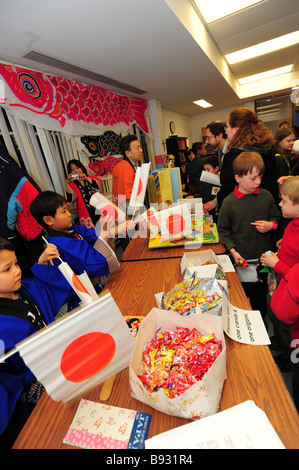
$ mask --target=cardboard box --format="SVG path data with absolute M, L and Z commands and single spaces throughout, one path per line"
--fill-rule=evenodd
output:
M 220 263 L 218 259 L 213 250 L 202 250 L 204 251 L 199 251 L 189 252 L 184 254 L 181 260 L 180 267 L 181 265 L 181 273 L 183 273 L 187 267 L 192 267 L 199 266 L 207 262 L 208 261 L 212 263 L 219 264 L 220 266 Z

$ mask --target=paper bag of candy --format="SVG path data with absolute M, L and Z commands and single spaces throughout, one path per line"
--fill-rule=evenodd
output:
M 131 395 L 138 400 L 158 410 L 167 414 L 189 419 L 196 419 L 213 414 L 218 411 L 224 381 L 226 377 L 226 350 L 221 317 L 207 314 L 197 315 L 181 316 L 174 312 L 153 308 L 143 321 L 140 326 L 129 369 Z

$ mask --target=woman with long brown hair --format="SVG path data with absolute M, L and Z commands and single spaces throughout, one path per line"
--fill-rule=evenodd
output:
M 218 208 L 220 208 L 224 198 L 233 191 L 237 183 L 234 177 L 233 170 L 233 161 L 242 151 L 253 151 L 260 154 L 265 164 L 265 170 L 260 187 L 264 188 L 270 191 L 273 196 L 276 203 L 278 204 L 278 188 L 276 172 L 276 165 L 274 144 L 274 140 L 268 127 L 259 119 L 254 111 L 248 108 L 241 107 L 234 110 L 229 114 L 226 127 L 226 132 L 229 143 L 228 150 L 224 157 L 220 176 L 221 188 L 217 195 Z M 211 210 L 210 203 L 204 204 L 204 210 Z

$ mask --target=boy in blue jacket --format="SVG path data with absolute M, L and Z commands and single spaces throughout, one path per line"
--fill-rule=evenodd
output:
M 105 257 L 93 247 L 98 237 L 93 227 L 88 229 L 83 225 L 73 225 L 71 215 L 69 211 L 66 199 L 60 194 L 50 191 L 44 191 L 38 195 L 30 205 L 30 209 L 31 213 L 37 222 L 45 229 L 48 234 L 48 242 L 53 243 L 57 246 L 62 260 L 68 263 L 72 270 L 78 275 L 82 274 L 85 271 L 90 278 L 97 278 L 109 274 L 109 269 L 107 261 Z
M 0 356 L 14 349 L 15 345 L 54 321 L 57 314 L 62 306 L 74 291 L 56 266 L 48 265 L 49 261 L 59 257 L 58 249 L 50 243 L 32 268 L 35 277 L 21 280 L 22 273 L 17 261 L 13 245 L 5 239 L 0 238 L 0 337 L 2 348 Z M 8 358 L 0 362 L 0 448 L 12 444 L 12 435 L 16 437 L 33 408 L 43 389 L 17 352 Z

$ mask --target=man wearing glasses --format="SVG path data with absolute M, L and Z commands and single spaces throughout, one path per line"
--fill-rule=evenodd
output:
M 216 150 L 216 154 L 217 154 L 219 166 L 221 172 L 223 158 L 226 151 L 228 145 L 228 141 L 226 133 L 226 123 L 221 121 L 214 121 L 206 126 L 206 134 L 205 143 L 209 145 Z M 217 207 L 217 196 L 215 199 L 204 204 L 204 211 L 208 211 L 212 210 Z
M 221 121 L 214 121 L 206 126 L 206 137 L 205 142 L 215 149 L 217 153 L 219 165 L 221 171 L 222 162 L 224 154 L 226 151 L 228 143 L 226 132 L 226 123 Z

